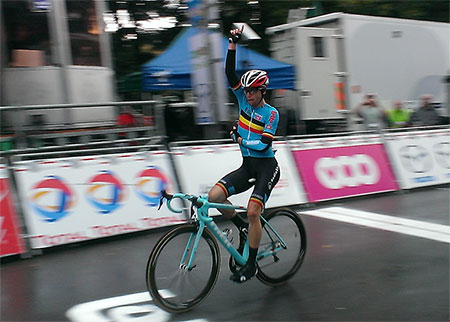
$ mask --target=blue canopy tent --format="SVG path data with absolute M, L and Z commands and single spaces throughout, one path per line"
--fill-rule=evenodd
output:
M 189 38 L 198 32 L 196 28 L 190 27 L 180 33 L 165 52 L 142 66 L 142 88 L 144 91 L 159 90 L 191 90 L 191 83 L 190 79 L 191 71 L 189 44 Z M 293 65 L 288 64 L 272 59 L 247 48 L 239 45 L 237 50 L 236 67 L 239 76 L 249 69 L 262 69 L 268 72 L 270 80 L 269 89 L 295 89 L 295 69 Z M 228 45 L 228 40 L 222 36 L 223 57 L 225 58 Z

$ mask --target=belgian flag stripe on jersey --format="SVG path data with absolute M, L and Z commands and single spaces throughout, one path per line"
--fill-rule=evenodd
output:
M 241 87 L 241 83 L 239 82 L 234 88 L 233 86 L 233 90 L 236 90 L 240 88 Z
M 262 134 L 264 129 L 264 123 L 255 119 L 251 120 L 250 116 L 249 116 L 243 111 L 242 110 L 240 115 L 239 122 L 239 126 L 243 128 L 244 129 L 257 134 Z
M 265 132 L 261 135 L 264 137 L 266 137 L 270 139 L 271 140 L 275 139 L 274 138 L 274 137 L 271 133 L 267 132 Z

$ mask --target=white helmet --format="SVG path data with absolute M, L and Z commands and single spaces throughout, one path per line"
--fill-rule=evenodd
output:
M 241 83 L 244 88 L 252 87 L 255 88 L 261 88 L 266 89 L 268 84 L 269 84 L 269 79 L 266 71 L 260 70 L 249 70 L 242 75 L 241 79 Z

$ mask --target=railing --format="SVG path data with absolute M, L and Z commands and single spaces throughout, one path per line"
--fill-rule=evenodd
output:
M 1 150 L 36 148 L 47 146 L 64 146 L 68 144 L 85 144 L 97 141 L 111 141 L 119 139 L 136 139 L 148 137 L 155 135 L 164 135 L 166 132 L 165 128 L 164 109 L 163 102 L 155 100 L 147 100 L 145 101 L 105 102 L 95 103 L 59 104 L 37 105 L 9 106 L 0 106 L 0 112 L 9 112 L 16 113 L 14 116 L 17 126 L 11 129 L 13 133 L 0 136 Z M 136 106 L 139 105 L 150 105 L 152 109 L 151 114 L 152 121 L 151 124 L 145 124 L 129 127 L 117 127 L 116 121 L 104 122 L 96 121 L 71 124 L 26 124 L 26 113 L 29 111 L 38 110 L 49 111 L 47 110 L 83 108 L 98 108 L 108 106 Z

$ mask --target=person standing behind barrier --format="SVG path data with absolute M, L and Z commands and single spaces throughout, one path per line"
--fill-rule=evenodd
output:
M 418 110 L 417 110 L 412 114 L 410 119 L 409 124 L 413 126 L 429 126 L 445 124 L 444 123 L 443 117 L 438 114 L 436 110 L 431 103 L 432 95 L 428 94 L 421 95 L 421 105 Z
M 403 108 L 403 102 L 400 100 L 396 100 L 393 104 L 394 108 L 387 111 L 388 114 L 389 124 L 391 128 L 398 128 L 407 126 L 410 116 L 410 111 L 406 109 Z
M 386 123 L 387 118 L 387 114 L 385 110 L 379 105 L 375 98 L 375 94 L 367 94 L 366 99 L 357 106 L 352 112 L 362 118 L 365 130 L 376 130 L 384 128 Z

